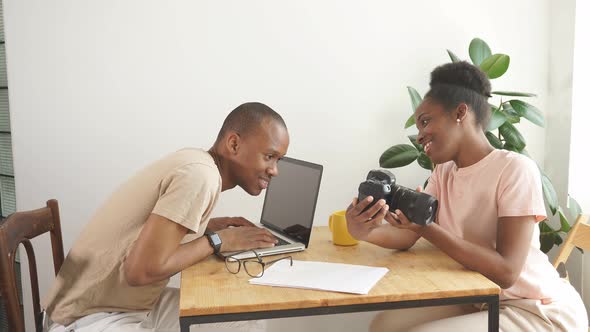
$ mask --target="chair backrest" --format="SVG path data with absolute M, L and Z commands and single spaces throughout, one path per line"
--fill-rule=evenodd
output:
M 575 224 L 570 230 L 567 238 L 562 245 L 559 253 L 555 259 L 553 264 L 556 269 L 561 264 L 565 264 L 569 256 L 574 248 L 577 247 L 586 250 L 590 250 L 590 225 L 588 225 L 589 215 L 580 214 L 576 220 Z
M 15 257 L 18 246 L 22 243 L 26 251 L 28 260 L 34 311 L 36 331 L 41 331 L 42 323 L 36 262 L 33 248 L 29 240 L 46 232 L 50 232 L 55 274 L 57 274 L 63 262 L 64 256 L 58 202 L 53 199 L 46 202 L 48 206 L 36 210 L 13 213 L 0 223 L 0 283 L 1 299 L 4 300 L 8 319 L 9 331 L 20 332 L 25 332 L 24 319 L 17 291 L 17 284 L 15 272 Z

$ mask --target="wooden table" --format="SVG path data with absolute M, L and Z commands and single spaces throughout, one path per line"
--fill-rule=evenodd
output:
M 499 331 L 499 287 L 479 273 L 466 269 L 422 238 L 409 251 L 398 251 L 381 248 L 368 243 L 360 243 L 356 246 L 346 247 L 333 245 L 328 227 L 314 227 L 309 248 L 302 252 L 291 254 L 294 260 L 320 261 L 386 267 L 390 270 L 371 290 L 368 295 L 360 295 L 321 291 L 254 285 L 248 283 L 250 277 L 243 271 L 235 275 L 227 272 L 223 260 L 212 257 L 183 271 L 181 277 L 180 300 L 180 321 L 181 331 L 189 331 L 189 325 L 204 323 L 318 315 L 429 306 L 474 303 L 488 303 L 488 331 Z

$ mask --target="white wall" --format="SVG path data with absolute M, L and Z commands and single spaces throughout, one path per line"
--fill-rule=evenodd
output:
M 493 83 L 496 90 L 518 90 L 538 93 L 540 97 L 532 102 L 542 110 L 547 109 L 549 62 L 549 5 L 547 0 L 448 1 L 300 1 L 287 3 L 274 1 L 80 1 L 4 0 L 6 43 L 18 210 L 40 207 L 49 198 L 57 198 L 61 205 L 65 249 L 69 249 L 91 214 L 115 186 L 140 167 L 166 153 L 188 145 L 209 148 L 226 113 L 242 102 L 255 100 L 265 102 L 283 115 L 292 134 L 289 155 L 323 164 L 325 169 L 316 215 L 317 224 L 324 225 L 330 212 L 345 207 L 354 195 L 359 182 L 370 168 L 374 168 L 382 151 L 395 143 L 406 142 L 403 125 L 411 110 L 405 86 L 410 85 L 425 93 L 432 67 L 447 61 L 446 48 L 467 59 L 467 45 L 474 36 L 484 38 L 495 52 L 511 54 L 511 68 L 507 76 Z M 262 197 L 249 197 L 238 189 L 224 194 L 216 213 L 220 215 L 242 215 L 255 221 L 259 218 Z M 346 315 L 342 318 L 326 317 L 300 319 L 299 327 L 309 325 L 308 330 L 332 330 L 365 325 L 370 316 Z M 523 126 L 530 154 L 542 165 L 545 159 L 545 130 L 529 125 Z M 38 255 L 42 295 L 52 281 L 48 241 L 35 241 Z M 394 171 L 401 184 L 413 187 L 422 183 L 428 174 L 415 165 Z M 294 325 L 285 321 L 272 322 L 277 329 Z
M 588 123 L 590 123 L 590 116 L 587 105 L 587 91 L 590 84 L 590 65 L 586 62 L 590 57 L 590 23 L 588 19 L 590 15 L 590 2 L 582 0 L 577 0 L 576 5 L 575 34 L 573 84 L 571 138 L 569 172 L 569 192 L 579 203 L 586 214 L 590 213 L 590 176 L 587 169 L 590 164 L 588 144 Z M 580 276 L 583 292 L 583 297 L 587 310 L 590 310 L 590 278 L 586 277 L 590 274 L 590 257 L 586 254 L 583 258 L 576 260 L 581 271 Z M 576 251 L 577 257 L 581 255 Z
M 554 184 L 561 205 L 565 207 L 567 201 L 570 161 L 570 142 L 572 138 L 570 134 L 572 125 L 572 87 L 576 6 L 576 0 L 567 0 L 563 1 L 549 1 L 550 10 L 549 53 L 548 102 L 545 115 L 547 124 L 546 129 L 544 170 Z M 570 276 L 570 281 L 577 289 L 581 289 L 581 254 L 575 250 L 568 261 L 568 272 Z M 551 222 L 553 226 L 560 227 L 559 216 L 552 218 Z M 552 260 L 559 251 L 560 247 L 554 247 L 550 254 Z
M 587 92 L 590 82 L 590 66 L 587 61 L 590 57 L 590 23 L 587 18 L 590 17 L 590 5 L 589 1 L 577 0 L 576 7 L 574 59 L 572 115 L 570 158 L 570 178 L 569 182 L 570 192 L 577 200 L 586 213 L 590 212 L 590 176 L 588 172 L 588 167 L 590 160 L 588 153 L 588 128 L 587 126 L 590 121 L 590 115 L 588 111 Z

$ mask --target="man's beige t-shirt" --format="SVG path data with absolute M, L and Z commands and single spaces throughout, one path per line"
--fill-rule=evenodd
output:
M 210 154 L 200 149 L 183 149 L 167 156 L 153 163 L 142 170 L 117 189 L 93 217 L 69 252 L 56 279 L 43 304 L 53 321 L 63 325 L 67 325 L 79 318 L 97 312 L 122 312 L 151 310 L 169 280 L 164 280 L 147 286 L 133 287 L 126 282 L 123 266 L 124 260 L 150 214 L 154 213 L 182 225 L 198 236 L 203 235 L 213 208 L 221 192 L 221 176 Z

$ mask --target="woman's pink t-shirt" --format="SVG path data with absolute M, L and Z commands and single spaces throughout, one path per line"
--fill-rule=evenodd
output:
M 546 215 L 543 198 L 540 173 L 536 164 L 525 156 L 507 150 L 494 150 L 476 164 L 459 169 L 453 161 L 437 165 L 424 191 L 438 198 L 439 206 L 436 223 L 466 240 L 495 250 L 498 221 L 499 217 L 520 216 L 534 216 L 537 222 L 545 219 Z M 556 299 L 562 284 L 556 271 L 550 263 L 547 256 L 540 249 L 539 228 L 534 226 L 534 232 L 530 241 L 529 253 L 520 276 L 512 287 L 502 290 L 501 298 Z

